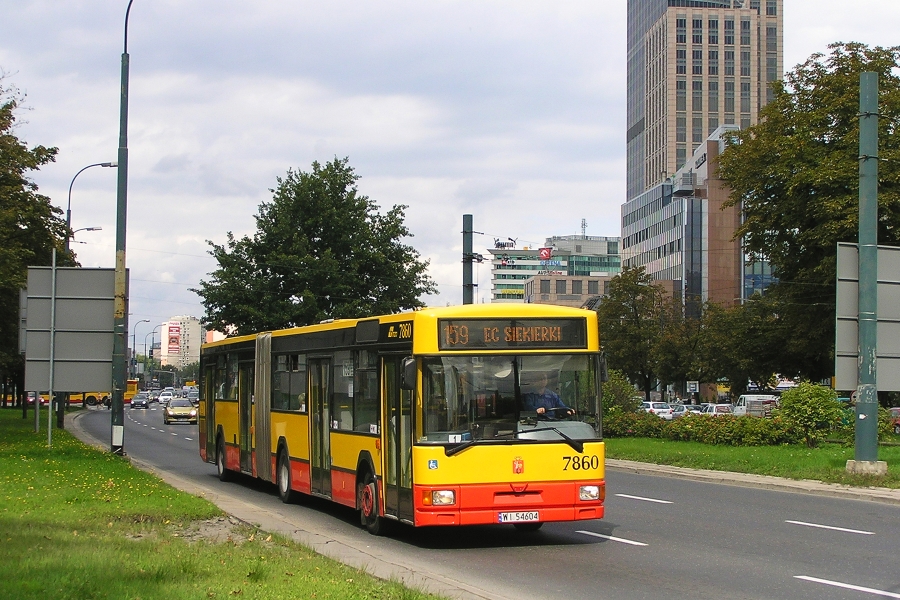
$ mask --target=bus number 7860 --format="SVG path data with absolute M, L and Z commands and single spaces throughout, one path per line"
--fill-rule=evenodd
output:
M 563 471 L 571 470 L 577 471 L 582 470 L 598 469 L 601 461 L 597 455 L 583 455 L 574 457 L 568 456 L 563 456 L 564 464 Z

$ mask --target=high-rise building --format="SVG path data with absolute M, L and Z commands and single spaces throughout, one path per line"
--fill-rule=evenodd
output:
M 782 0 L 627 0 L 627 200 L 632 200 L 663 182 L 681 168 L 719 125 L 735 125 L 744 128 L 756 123 L 759 110 L 772 98 L 769 83 L 781 79 L 783 71 Z
M 199 362 L 200 348 L 205 339 L 198 318 L 191 316 L 175 316 L 160 325 L 161 332 L 160 365 L 165 366 L 171 365 L 181 369 L 193 363 Z

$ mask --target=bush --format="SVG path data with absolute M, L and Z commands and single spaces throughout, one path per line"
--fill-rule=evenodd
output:
M 604 414 L 612 412 L 616 409 L 626 412 L 636 412 L 640 409 L 641 401 L 635 398 L 636 392 L 633 386 L 620 370 L 610 369 L 608 375 L 608 380 L 602 384 L 602 405 Z
M 797 429 L 803 442 L 810 448 L 816 447 L 831 431 L 840 427 L 845 416 L 834 390 L 807 382 L 803 382 L 797 386 L 783 393 L 781 397 L 780 408 L 774 412 L 792 427 Z

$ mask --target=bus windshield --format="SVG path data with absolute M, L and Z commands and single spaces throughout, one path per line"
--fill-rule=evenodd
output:
M 597 439 L 599 430 L 597 369 L 594 355 L 530 354 L 518 356 L 459 356 L 431 357 L 423 359 L 423 431 L 417 442 L 443 444 L 482 440 L 526 441 L 547 440 L 558 442 L 562 439 L 581 440 Z

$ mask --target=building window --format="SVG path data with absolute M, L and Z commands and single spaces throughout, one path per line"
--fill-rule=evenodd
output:
M 733 76 L 734 74 L 734 58 L 735 58 L 733 50 L 726 50 L 724 53 L 724 63 L 725 75 L 728 76 L 728 75 Z
M 599 281 L 593 280 L 588 280 L 588 295 L 599 295 Z
M 708 120 L 708 133 L 711 135 L 718 127 L 718 117 L 711 116 Z
M 692 111 L 697 112 L 702 112 L 703 85 L 702 80 L 692 81 Z
M 740 112 L 745 113 L 750 113 L 751 88 L 750 83 L 742 81 L 741 84 L 741 108 Z
M 750 51 L 741 51 L 740 55 L 741 59 L 741 76 L 750 77 Z
M 572 294 L 577 294 L 579 295 L 583 293 L 582 290 L 582 281 L 580 280 L 573 280 L 572 283 Z
M 741 45 L 746 46 L 750 46 L 751 24 L 749 19 L 741 19 Z
M 708 22 L 708 42 L 710 45 L 714 45 L 718 44 L 718 19 L 710 19 Z
M 681 111 L 686 111 L 686 80 L 676 80 L 676 110 Z
M 725 45 L 734 45 L 734 20 L 725 20 L 724 26 L 725 32 L 724 37 L 724 41 Z
M 766 63 L 766 81 L 770 81 L 769 82 L 777 80 L 777 70 L 778 72 L 777 57 L 775 56 L 767 56 Z
M 703 51 L 700 49 L 695 49 L 692 53 L 692 73 L 696 75 L 702 75 L 703 71 Z
M 735 89 L 733 81 L 726 81 L 724 89 L 724 109 L 726 113 L 733 113 L 735 104 Z
M 686 48 L 677 48 L 676 51 L 676 74 L 686 74 Z
M 680 17 L 676 19 L 676 43 L 686 43 L 686 17 Z
M 556 294 L 560 295 L 561 294 L 566 294 L 566 279 L 557 279 L 556 282 Z
M 719 110 L 719 90 L 717 81 L 710 81 L 708 84 L 709 91 L 708 98 L 708 108 L 709 112 L 713 113 L 717 113 Z
M 550 292 L 550 280 L 540 280 L 540 293 L 545 294 L 549 294 Z
M 676 116 L 676 142 L 686 142 L 686 117 L 682 116 Z
M 766 0 L 766 16 L 773 16 L 777 15 L 777 0 Z
M 692 141 L 696 144 L 700 144 L 703 140 L 703 117 L 694 117 L 692 120 Z
M 767 26 L 766 31 L 766 51 L 777 51 L 777 27 L 773 26 Z

